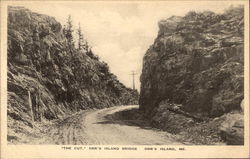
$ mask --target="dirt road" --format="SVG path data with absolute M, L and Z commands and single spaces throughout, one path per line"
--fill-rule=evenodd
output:
M 114 107 L 78 113 L 64 120 L 53 125 L 47 130 L 49 137 L 45 137 L 38 143 L 61 144 L 85 144 L 92 145 L 90 144 L 105 145 L 111 144 L 120 145 L 152 145 L 182 144 L 174 141 L 174 137 L 166 132 L 161 131 L 147 127 L 143 127 L 132 123 L 137 123 L 132 119 L 128 119 L 126 114 L 123 113 L 123 112 L 134 109 L 138 109 L 138 106 L 117 106 L 119 107 Z
M 138 106 L 121 106 L 119 107 L 115 107 L 99 110 L 91 113 L 87 115 L 83 123 L 85 126 L 85 132 L 88 138 L 92 139 L 93 143 L 88 144 L 108 144 L 125 145 L 123 144 L 132 145 L 146 145 L 151 144 L 155 145 L 168 144 L 179 144 L 174 141 L 170 134 L 168 134 L 165 132 L 149 129 L 144 129 L 138 126 L 132 126 L 125 120 L 119 120 L 119 122 L 114 121 L 110 121 L 110 119 L 107 119 L 107 116 L 122 111 L 130 109 L 138 108 Z

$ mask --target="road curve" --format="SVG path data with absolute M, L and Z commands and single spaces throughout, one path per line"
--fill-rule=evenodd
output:
M 124 123 L 116 123 L 106 118 L 106 116 L 117 112 L 131 109 L 138 108 L 138 106 L 116 106 L 118 107 L 104 108 L 106 109 L 97 110 L 90 112 L 86 114 L 83 121 L 84 132 L 85 137 L 89 139 L 87 144 L 106 145 L 110 144 L 115 145 L 180 145 L 181 143 L 176 142 L 171 134 L 161 131 L 154 129 L 145 129 L 138 126 L 132 126 L 128 124 Z

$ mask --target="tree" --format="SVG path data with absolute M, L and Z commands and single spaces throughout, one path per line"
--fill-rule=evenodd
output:
M 78 39 L 78 49 L 81 50 L 83 49 L 83 44 L 84 46 L 83 42 L 84 44 L 84 38 L 82 32 L 80 23 L 79 22 L 79 27 L 77 31 Z
M 89 52 L 91 48 L 88 43 L 86 39 L 84 46 L 84 50 L 85 49 L 87 53 Z
M 86 54 L 91 58 L 97 60 L 99 60 L 99 57 L 98 56 L 93 54 L 91 47 L 88 52 Z
M 94 56 L 94 55 L 91 49 L 85 53 L 91 58 L 95 57 Z
M 69 15 L 67 21 L 67 23 L 64 29 L 64 33 L 68 43 L 68 45 L 70 48 L 71 50 L 74 44 L 73 37 L 73 32 L 74 32 L 73 28 L 71 15 Z

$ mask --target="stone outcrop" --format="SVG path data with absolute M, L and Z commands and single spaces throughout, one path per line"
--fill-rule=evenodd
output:
M 148 117 L 154 119 L 160 114 L 159 109 L 165 106 L 167 111 L 171 108 L 178 106 L 178 109 L 188 113 L 192 119 L 197 118 L 215 118 L 234 110 L 241 110 L 241 103 L 244 97 L 243 91 L 244 77 L 243 70 L 244 52 L 244 8 L 240 6 L 236 8 L 230 8 L 222 14 L 218 14 L 208 11 L 198 13 L 191 11 L 183 17 L 173 16 L 165 20 L 159 21 L 159 30 L 158 35 L 154 42 L 147 51 L 143 60 L 143 68 L 141 76 L 141 90 L 139 102 L 140 110 Z M 173 111 L 167 112 L 168 120 L 173 121 L 172 115 Z
M 84 109 L 95 108 L 102 108 L 117 105 L 121 105 L 136 104 L 138 100 L 138 92 L 126 87 L 118 81 L 117 77 L 109 71 L 107 63 L 100 61 L 98 57 L 91 52 L 85 53 L 73 47 L 69 47 L 65 38 L 61 24 L 52 17 L 32 12 L 22 7 L 9 7 L 8 10 L 8 97 L 8 122 L 9 132 L 18 130 L 21 123 L 22 124 L 30 127 L 32 119 L 28 92 L 29 91 L 31 95 L 31 103 L 40 107 L 33 110 L 34 115 L 38 110 L 40 115 L 35 117 L 35 122 L 37 118 L 50 120 L 64 117 L 64 116 Z

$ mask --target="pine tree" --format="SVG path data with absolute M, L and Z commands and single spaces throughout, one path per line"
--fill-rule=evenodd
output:
M 67 24 L 65 30 L 65 36 L 67 39 L 68 45 L 70 48 L 71 50 L 74 44 L 73 37 L 73 32 L 74 32 L 73 28 L 71 15 L 69 15 L 67 20 Z
M 81 50 L 83 49 L 83 44 L 84 46 L 83 42 L 84 44 L 84 38 L 82 32 L 80 23 L 79 22 L 79 27 L 77 31 L 78 39 L 78 49 Z
M 87 41 L 86 41 L 84 45 L 84 48 L 86 52 L 89 52 L 90 48 L 90 47 Z
M 64 25 L 63 28 L 63 34 L 66 38 L 66 25 Z

